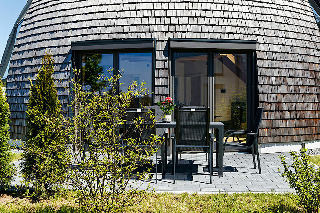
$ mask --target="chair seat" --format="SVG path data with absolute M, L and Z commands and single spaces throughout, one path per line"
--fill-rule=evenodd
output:
M 239 130 L 241 131 L 236 131 L 231 134 L 237 135 L 246 134 L 247 134 L 247 131 L 243 130 Z
M 244 144 L 236 142 L 227 142 L 227 144 L 225 148 L 225 151 L 228 152 L 251 152 L 251 148 L 247 146 L 245 145 L 247 144 Z

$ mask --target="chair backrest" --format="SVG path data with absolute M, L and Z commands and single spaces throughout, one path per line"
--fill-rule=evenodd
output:
M 256 111 L 254 122 L 253 128 L 252 128 L 251 132 L 256 133 L 258 133 L 259 128 L 261 120 L 262 120 L 263 110 L 263 108 L 262 107 L 258 107 Z
M 186 107 L 182 107 L 180 108 L 176 108 L 176 135 L 177 145 L 194 146 L 204 146 L 209 145 L 209 135 L 210 115 L 209 108 L 200 107 L 196 108 Z
M 154 116 L 154 109 L 150 109 L 131 108 L 126 111 L 126 117 L 123 130 L 124 138 L 129 138 L 136 139 L 139 141 L 147 140 L 150 138 L 151 134 L 156 134 L 156 131 L 155 126 L 152 120 L 150 120 L 150 115 L 148 112 L 151 110 L 151 112 Z M 141 122 L 140 129 L 137 129 L 135 124 L 134 121 L 139 121 L 140 119 L 142 123 Z

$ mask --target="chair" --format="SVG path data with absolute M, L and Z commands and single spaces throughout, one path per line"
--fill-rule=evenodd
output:
M 229 137 L 235 137 L 240 138 L 237 136 L 242 135 L 247 135 L 247 140 L 246 144 L 241 144 L 235 145 L 239 148 L 245 148 L 246 150 L 250 150 L 251 148 L 252 155 L 253 157 L 254 169 L 256 169 L 256 166 L 255 155 L 257 155 L 258 166 L 259 174 L 261 174 L 260 158 L 259 155 L 258 144 L 259 128 L 263 112 L 263 108 L 262 107 L 258 107 L 255 114 L 254 123 L 251 130 L 229 130 L 225 132 L 226 137 L 224 145 L 224 151 L 228 143 L 227 142 Z M 252 143 L 253 144 L 248 143 L 248 139 L 251 137 L 253 138 Z
M 142 151 L 149 152 L 147 151 L 154 148 L 158 148 L 158 143 L 154 146 L 148 146 L 143 142 L 149 139 L 152 134 L 155 135 L 156 133 L 156 129 L 152 118 L 151 120 L 149 116 L 153 116 L 155 114 L 154 109 L 129 108 L 126 112 L 124 125 L 123 126 L 123 139 L 127 139 L 129 138 L 133 139 L 137 142 L 136 146 L 137 145 L 146 150 Z M 156 151 L 156 181 L 157 183 L 158 165 L 158 154 Z M 122 146 L 126 148 L 129 148 L 127 144 L 124 143 L 125 140 L 122 140 Z M 138 122 L 140 124 L 138 129 L 137 126 Z
M 172 136 L 174 141 L 173 146 L 173 158 L 172 162 L 173 168 L 174 182 L 175 184 L 175 180 L 176 164 L 178 163 L 176 159 L 179 152 L 186 151 L 202 151 L 209 152 L 209 165 L 210 179 L 210 183 L 212 183 L 212 167 L 213 137 L 209 134 L 210 118 L 210 113 L 209 108 L 198 108 L 183 107 L 175 109 L 176 117 L 176 134 Z

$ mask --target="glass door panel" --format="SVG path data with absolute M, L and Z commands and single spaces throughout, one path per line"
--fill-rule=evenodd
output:
M 208 70 L 207 66 L 208 54 L 204 53 L 174 53 L 174 100 L 175 104 L 179 105 L 192 106 L 207 106 L 208 92 Z
M 247 61 L 247 54 L 214 54 L 214 99 L 214 121 L 220 121 L 224 123 L 225 127 L 225 131 L 232 129 L 247 129 Z

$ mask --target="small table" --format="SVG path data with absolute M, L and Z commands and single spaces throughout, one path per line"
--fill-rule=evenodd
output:
M 224 128 L 224 124 L 221 122 L 210 122 L 210 124 L 209 128 L 212 129 L 218 129 L 217 135 L 218 145 L 216 153 L 216 166 L 218 169 L 218 176 L 221 177 L 223 176 L 223 146 Z M 164 150 L 162 149 L 161 157 L 163 162 L 162 163 L 162 174 L 164 174 L 165 170 L 165 166 L 167 162 L 167 143 L 168 134 L 166 134 L 166 138 L 165 143 Z M 156 128 L 165 128 L 167 129 L 172 128 L 176 128 L 176 122 L 172 121 L 170 122 L 156 122 L 155 124 Z

